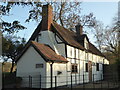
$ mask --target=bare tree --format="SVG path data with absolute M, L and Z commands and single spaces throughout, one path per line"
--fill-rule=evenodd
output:
M 75 25 L 79 23 L 80 23 L 84 26 L 86 26 L 93 27 L 95 24 L 95 18 L 93 14 L 94 13 L 90 13 L 87 15 L 82 15 L 81 12 L 81 2 L 48 2 L 50 3 L 46 2 L 26 2 L 28 3 L 22 2 L 7 2 L 7 4 L 1 6 L 1 11 L 3 11 L 3 15 L 9 14 L 9 13 L 13 7 L 13 6 L 18 5 L 25 7 L 27 6 L 28 8 L 28 6 L 32 9 L 29 12 L 29 17 L 24 21 L 29 22 L 32 20 L 36 20 L 34 21 L 40 22 L 42 13 L 42 6 L 45 4 L 51 4 L 53 6 L 54 18 L 53 17 L 54 21 L 55 21 L 62 25 L 63 26 L 67 28 L 74 28 Z
M 94 26 L 95 30 L 96 43 L 97 43 L 100 50 L 102 51 L 106 51 L 111 53 L 115 55 L 116 56 L 120 55 L 119 54 L 119 50 L 120 51 L 118 47 L 119 47 L 118 41 L 119 43 L 118 34 L 118 25 L 117 24 L 119 23 L 114 23 L 114 25 L 110 27 L 108 26 L 104 27 L 102 23 L 97 21 L 95 27 Z

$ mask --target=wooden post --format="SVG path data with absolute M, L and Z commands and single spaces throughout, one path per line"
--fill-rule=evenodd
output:
M 53 86 L 52 83 L 53 85 L 53 63 L 54 62 L 50 63 L 50 67 L 51 77 L 51 90 L 52 90 Z
M 31 77 L 31 89 L 32 87 L 32 75 Z
M 101 75 L 101 90 L 102 88 L 102 73 Z
M 30 82 L 31 82 L 30 79 L 30 74 L 29 77 L 29 89 L 31 87 Z
M 57 90 L 57 76 L 55 76 L 55 90 Z
M 94 79 L 94 73 L 93 76 L 93 87 L 95 90 Z
M 83 76 L 83 89 L 85 89 L 84 80 L 84 73 Z
M 40 76 L 40 90 L 41 88 L 41 74 Z
M 71 75 L 71 90 L 72 90 L 72 73 Z
M 0 63 L 0 90 L 1 90 L 3 85 L 2 80 L 2 63 Z
M 3 73 L 2 63 L 0 63 L 0 90 L 1 90 L 3 85 L 2 82 L 2 71 Z M 1 62 L 2 50 L 2 32 L 0 30 L 0 60 Z

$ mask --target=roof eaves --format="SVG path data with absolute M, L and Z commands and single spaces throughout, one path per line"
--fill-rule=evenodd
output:
M 32 35 L 28 41 L 34 40 L 37 35 L 38 35 L 42 28 L 42 19 L 40 23 L 35 30 Z
M 15 60 L 15 63 L 17 63 L 21 57 L 26 51 L 29 47 L 31 43 L 30 40 L 24 47 L 24 49 L 20 52 L 22 53 L 19 53 Z

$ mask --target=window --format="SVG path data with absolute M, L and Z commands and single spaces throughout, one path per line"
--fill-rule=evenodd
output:
M 78 64 L 72 64 L 71 69 L 72 69 L 72 73 L 77 73 L 78 72 L 77 68 L 78 70 L 77 65 Z
M 99 71 L 99 63 L 96 63 L 96 70 Z
M 85 71 L 88 72 L 88 63 L 86 63 L 85 66 Z
M 36 64 L 36 68 L 43 68 L 44 65 L 42 64 Z

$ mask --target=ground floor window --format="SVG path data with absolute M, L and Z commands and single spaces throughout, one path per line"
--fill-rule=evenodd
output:
M 96 71 L 99 71 L 99 63 L 96 63 Z
M 88 72 L 88 63 L 85 63 L 85 71 Z
M 72 64 L 71 67 L 72 70 L 70 71 L 73 73 L 77 73 L 78 71 L 77 65 L 78 66 L 77 64 Z

